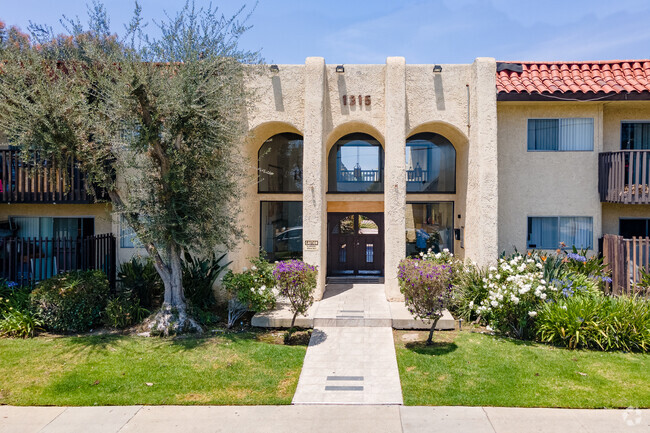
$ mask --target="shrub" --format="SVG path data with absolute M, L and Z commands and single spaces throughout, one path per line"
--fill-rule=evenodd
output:
M 313 303 L 313 292 L 317 284 L 317 267 L 308 264 L 300 260 L 291 260 L 278 263 L 273 273 L 276 280 L 280 295 L 287 297 L 290 304 L 290 310 L 293 314 L 291 328 L 293 328 L 298 314 L 304 315 Z
M 223 287 L 242 304 L 252 311 L 259 312 L 268 310 L 274 307 L 276 302 L 275 296 L 272 289 L 275 285 L 275 279 L 273 275 L 273 265 L 261 258 L 250 260 L 253 264 L 250 269 L 246 269 L 241 273 L 235 273 L 229 270 L 223 278 Z
M 537 336 L 543 342 L 567 347 L 571 349 L 584 348 L 607 350 L 648 351 L 650 347 L 650 300 L 631 296 L 610 297 L 587 295 L 577 295 L 546 304 L 539 312 Z
M 108 301 L 103 318 L 104 324 L 108 327 L 120 329 L 125 328 L 140 323 L 150 314 L 149 310 L 142 307 L 138 298 L 122 295 Z
M 484 269 L 472 264 L 466 264 L 461 272 L 457 272 L 457 276 L 453 281 L 454 289 L 452 293 L 452 300 L 448 310 L 456 317 L 467 321 L 479 319 L 479 317 L 474 307 L 476 305 L 480 305 L 483 300 L 487 298 L 488 294 L 488 290 L 483 281 L 487 276 L 487 268 Z
M 4 336 L 24 338 L 32 338 L 42 326 L 42 321 L 38 319 L 28 310 L 20 310 L 11 308 L 11 309 L 2 314 L 2 318 L 0 320 L 0 335 Z
M 29 301 L 30 289 L 27 287 L 19 287 L 17 283 L 2 281 L 0 284 L 0 336 L 16 337 L 23 338 L 33 337 L 42 326 L 42 322 L 36 318 L 31 310 Z
M 214 254 L 205 258 L 197 258 L 186 252 L 182 264 L 182 277 L 184 293 L 187 300 L 197 307 L 203 310 L 209 309 L 216 302 L 213 289 L 214 284 L 219 276 L 231 262 L 221 265 L 221 261 L 226 257 L 226 253 L 218 257 Z
M 427 260 L 403 259 L 398 266 L 398 277 L 401 292 L 405 295 L 405 303 L 408 309 L 415 317 L 425 320 L 432 320 L 432 324 L 427 341 L 427 345 L 431 344 L 436 324 L 449 304 L 452 298 L 452 267 L 445 264 L 438 264 Z
M 56 275 L 40 283 L 31 294 L 31 301 L 37 316 L 42 319 L 45 326 L 53 331 L 72 332 L 78 332 L 85 331 L 100 323 L 102 313 L 106 307 L 109 291 L 108 280 L 103 272 L 95 270 L 93 271 L 73 271 Z
M 121 264 L 117 274 L 119 283 L 122 290 L 127 296 L 134 296 L 138 298 L 142 307 L 150 310 L 154 310 L 161 305 L 164 291 L 163 283 L 150 258 L 144 258 L 137 256 L 133 256 L 130 260 Z
M 483 316 L 491 328 L 500 333 L 518 338 L 531 338 L 534 334 L 534 322 L 540 308 L 546 300 L 556 296 L 557 288 L 547 283 L 543 278 L 543 264 L 530 257 L 525 258 L 520 253 L 516 253 L 509 258 L 501 258 L 497 266 L 491 266 L 488 270 L 488 275 L 483 281 L 484 287 L 488 292 L 488 297 L 475 307 L 477 312 Z

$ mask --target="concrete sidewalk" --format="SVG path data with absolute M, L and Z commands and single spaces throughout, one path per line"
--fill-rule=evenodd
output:
M 163 433 L 203 433 L 232 432 L 242 433 L 257 432 L 271 433 L 280 432 L 339 433 L 356 432 L 391 433 L 412 433 L 416 432 L 439 433 L 594 433 L 639 432 L 650 433 L 650 410 L 597 410 L 470 407 L 408 407 L 392 405 L 346 406 L 322 405 L 296 405 L 292 406 L 152 406 L 112 407 L 77 407 L 73 408 L 0 406 L 0 433 L 116 433 L 120 432 Z

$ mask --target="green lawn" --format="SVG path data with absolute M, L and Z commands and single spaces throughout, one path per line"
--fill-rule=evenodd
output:
M 438 332 L 434 334 L 435 346 L 426 347 L 422 342 L 426 339 L 426 333 L 395 331 L 395 338 L 398 362 L 405 405 L 448 405 L 593 408 L 610 407 L 650 407 L 650 355 L 623 353 L 609 353 L 590 351 L 575 351 L 501 338 L 467 331 Z M 414 334 L 419 334 L 418 342 L 405 342 Z
M 167 339 L 121 336 L 62 337 L 55 338 L 41 337 L 29 340 L 0 339 L 0 404 L 25 405 L 74 405 L 197 404 L 243 405 L 272 404 L 289 404 L 294 393 L 305 353 L 305 347 L 288 346 L 262 341 L 272 339 L 269 335 L 246 333 L 199 339 Z

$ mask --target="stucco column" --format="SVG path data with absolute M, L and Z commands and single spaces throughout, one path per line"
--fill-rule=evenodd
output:
M 470 125 L 468 161 L 468 189 L 467 194 L 465 240 L 466 256 L 481 265 L 493 263 L 498 259 L 498 194 L 497 129 L 496 88 L 496 63 L 494 58 L 477 58 L 472 66 L 470 89 Z
M 385 162 L 384 195 L 385 255 L 385 289 L 387 298 L 392 301 L 397 300 L 403 300 L 397 281 L 397 268 L 400 260 L 404 258 L 406 253 L 405 224 L 406 202 L 405 150 L 406 130 L 406 90 L 405 59 L 401 57 L 389 57 L 386 62 L 385 83 Z
M 303 163 L 303 260 L 310 264 L 318 266 L 319 272 L 318 284 L 314 299 L 321 300 L 325 286 L 327 247 L 326 181 L 326 163 L 327 159 L 324 143 L 324 126 L 326 77 L 324 57 L 310 57 L 306 59 L 305 76 Z

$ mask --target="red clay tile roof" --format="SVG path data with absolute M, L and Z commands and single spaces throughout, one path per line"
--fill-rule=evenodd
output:
M 522 65 L 522 72 L 515 72 L 511 70 L 502 70 L 497 72 L 497 93 L 502 94 L 550 94 L 557 95 L 586 93 L 590 92 L 603 94 L 640 93 L 650 92 L 650 60 L 615 60 L 611 61 L 573 62 L 508 62 Z

